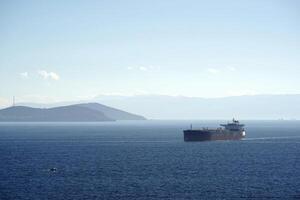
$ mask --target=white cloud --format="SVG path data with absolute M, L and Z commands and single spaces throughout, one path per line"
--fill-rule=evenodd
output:
M 54 72 L 48 72 L 44 70 L 39 70 L 38 73 L 42 78 L 46 79 L 59 80 L 60 78 L 58 74 Z
M 28 78 L 29 76 L 28 72 L 23 72 L 19 74 L 21 75 L 20 76 L 23 78 Z
M 127 67 L 128 70 L 133 70 L 135 68 L 131 67 Z
M 149 69 L 146 67 L 141 66 L 140 68 L 139 66 L 139 70 L 143 71 L 147 71 Z
M 231 66 L 232 67 L 228 67 L 226 68 L 230 71 L 236 71 L 236 68 Z
M 152 70 L 160 70 L 162 68 L 159 66 L 154 66 L 150 65 L 149 68 Z
M 216 74 L 220 72 L 220 70 L 213 68 L 208 68 L 207 71 L 212 74 Z
M 131 70 L 142 71 L 159 71 L 161 69 L 160 66 L 154 66 L 151 65 L 147 66 L 139 66 L 133 67 L 131 66 L 127 67 L 127 70 Z

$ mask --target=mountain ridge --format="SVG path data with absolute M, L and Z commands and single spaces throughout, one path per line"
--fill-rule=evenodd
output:
M 283 95 L 271 94 L 273 95 L 266 94 L 261 95 L 252 95 L 234 96 L 215 98 L 189 97 L 181 96 L 151 96 L 126 97 L 123 99 L 119 98 L 115 99 L 99 98 L 95 100 L 104 104 L 122 109 L 125 108 L 133 112 L 137 111 L 148 118 L 155 119 L 230 119 L 234 117 L 241 119 L 300 119 L 300 94 L 291 94 Z

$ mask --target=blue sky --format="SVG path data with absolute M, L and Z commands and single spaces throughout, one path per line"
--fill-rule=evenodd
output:
M 100 1 L 29 1 L 0 1 L 0 104 L 11 103 L 11 98 L 15 95 L 18 101 L 47 102 L 84 99 L 103 94 L 133 95 L 138 94 L 156 94 L 211 97 L 251 94 L 289 94 L 300 93 L 300 1 L 255 0 L 215 1 L 184 0 L 120 1 L 115 0 Z

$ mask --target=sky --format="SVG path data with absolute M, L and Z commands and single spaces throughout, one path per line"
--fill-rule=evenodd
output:
M 88 99 L 100 95 L 147 95 L 152 94 L 177 96 L 216 97 L 262 94 L 300 94 L 300 1 L 282 0 L 232 0 L 222 1 L 212 0 L 208 1 L 192 0 L 135 0 L 100 0 L 64 1 L 48 0 L 26 1 L 0 0 L 0 105 L 10 104 L 14 95 L 19 102 L 49 102 Z

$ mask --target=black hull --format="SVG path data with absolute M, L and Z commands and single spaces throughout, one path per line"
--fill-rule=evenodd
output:
M 245 137 L 245 136 L 242 131 L 223 132 L 217 131 L 199 130 L 184 130 L 184 141 L 188 142 L 199 141 L 205 141 L 224 140 L 240 140 Z

